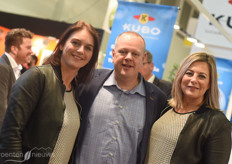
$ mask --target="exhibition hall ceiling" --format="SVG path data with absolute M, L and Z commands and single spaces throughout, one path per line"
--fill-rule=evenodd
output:
M 86 21 L 89 23 L 93 24 L 96 28 L 101 28 L 105 17 L 105 15 L 109 0 L 51 0 L 47 1 L 43 0 L 0 0 L 0 11 L 10 13 L 28 16 L 45 19 L 49 19 L 55 21 L 63 21 L 67 23 L 72 23 L 76 21 L 81 19 Z

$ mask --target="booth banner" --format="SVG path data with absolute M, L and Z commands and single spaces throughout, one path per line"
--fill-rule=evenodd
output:
M 227 40 L 219 31 L 216 27 L 212 24 L 201 14 L 200 15 L 196 31 L 196 38 L 200 40 L 202 42 L 206 44 L 217 46 L 227 47 L 228 48 L 232 48 L 232 43 Z M 232 0 L 204 0 L 203 3 L 204 7 L 209 11 L 222 26 L 232 37 Z
M 216 62 L 218 75 L 218 84 L 220 95 L 219 101 L 220 103 L 220 109 L 224 111 L 228 110 L 227 109 L 228 104 L 230 97 L 232 85 L 232 60 L 229 60 L 220 58 L 216 58 Z
M 159 5 L 144 3 L 131 2 L 123 1 L 119 1 L 114 20 L 106 52 L 105 61 L 104 59 L 103 67 L 113 69 L 112 56 L 112 49 L 114 48 L 114 44 L 117 37 L 120 34 L 127 31 L 134 31 L 140 34 L 144 39 L 146 43 L 146 49 L 150 51 L 153 55 L 154 68 L 153 72 L 158 78 L 162 78 L 165 66 L 173 33 L 174 28 L 173 28 L 177 17 L 177 13 L 178 9 L 174 6 L 169 6 Z

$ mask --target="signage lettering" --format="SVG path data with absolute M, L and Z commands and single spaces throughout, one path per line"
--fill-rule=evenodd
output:
M 224 15 L 215 16 L 215 14 L 212 14 L 212 16 L 214 16 L 216 20 L 220 23 L 223 23 L 225 21 L 222 21 L 222 17 L 223 18 L 227 17 Z M 226 21 L 226 25 L 230 28 L 232 28 L 232 21 L 231 23 L 232 19 L 231 21 L 231 16 L 228 16 Z M 212 25 L 211 21 L 210 24 L 211 25 Z
M 159 35 L 161 31 L 160 30 L 160 29 L 156 27 L 152 28 L 148 27 L 150 26 L 145 26 L 130 24 L 124 24 L 123 26 L 123 30 L 126 31 L 131 31 L 140 32 L 144 34 L 149 34 L 149 33 L 153 35 Z

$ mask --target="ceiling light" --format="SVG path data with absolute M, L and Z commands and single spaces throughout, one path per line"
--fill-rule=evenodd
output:
M 197 43 L 197 40 L 195 38 L 187 37 L 187 40 L 193 43 Z
M 174 27 L 174 29 L 179 30 L 180 28 L 181 27 L 175 24 Z
M 202 43 L 195 43 L 195 46 L 199 48 L 205 48 L 205 45 Z

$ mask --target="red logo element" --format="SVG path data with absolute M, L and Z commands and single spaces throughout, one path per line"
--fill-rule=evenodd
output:
M 154 21 L 156 19 L 150 16 L 148 17 L 148 21 Z M 137 15 L 133 16 L 134 18 L 139 20 L 141 17 L 141 15 Z M 229 0 L 231 1 L 232 1 L 232 0 Z
M 145 24 L 150 21 L 154 21 L 156 19 L 150 16 L 146 13 L 141 13 L 143 14 L 132 16 L 136 19 L 140 21 L 139 22 L 142 24 Z
M 232 0 L 227 1 L 231 4 L 232 4 Z

